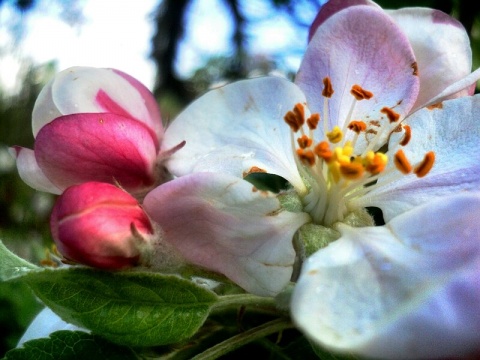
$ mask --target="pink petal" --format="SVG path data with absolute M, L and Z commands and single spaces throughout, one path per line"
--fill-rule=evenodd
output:
M 138 264 L 141 253 L 141 248 L 148 246 L 149 240 L 153 234 L 153 229 L 148 217 L 135 198 L 123 190 L 110 184 L 95 182 L 87 182 L 67 188 L 57 200 L 53 209 L 50 222 L 52 235 L 60 253 L 68 259 L 89 266 L 106 269 L 120 269 Z
M 140 94 L 144 100 L 146 107 L 150 116 L 150 120 L 149 123 L 156 133 L 159 134 L 159 142 L 163 136 L 164 131 L 159 106 L 155 98 L 149 89 L 136 79 L 128 74 L 116 69 L 112 69 L 115 73 L 126 79 L 131 85 L 135 87 Z
M 308 47 L 295 82 L 300 86 L 306 95 L 310 110 L 324 115 L 324 100 L 322 94 L 324 77 L 329 77 L 332 83 L 334 92 L 329 102 L 329 117 L 328 122 L 330 129 L 337 125 L 341 128 L 345 122 L 353 119 L 388 121 L 380 111 L 384 107 L 392 108 L 403 118 L 411 109 L 417 97 L 419 81 L 416 71 L 416 61 L 407 38 L 386 13 L 372 6 L 351 6 L 330 16 L 317 30 Z M 354 98 L 350 93 L 351 87 L 356 84 L 373 93 L 373 98 L 357 102 L 351 118 L 346 119 Z
M 309 215 L 302 213 L 293 213 L 282 211 L 278 200 L 274 196 L 255 190 L 251 184 L 241 179 L 226 175 L 207 173 L 199 173 L 178 178 L 158 187 L 147 195 L 144 201 L 144 206 L 147 212 L 162 228 L 166 240 L 173 244 L 186 259 L 195 264 L 223 274 L 248 291 L 259 295 L 270 296 L 278 294 L 289 281 L 292 273 L 295 255 L 292 243 L 293 235 L 300 226 L 309 220 Z
M 39 165 L 47 177 L 58 187 L 62 188 L 88 181 L 97 181 L 111 183 L 117 183 L 124 188 L 135 193 L 140 192 L 153 185 L 156 155 L 157 155 L 156 142 L 148 128 L 138 121 L 113 114 L 78 114 L 63 116 L 56 119 L 43 127 L 38 134 L 35 143 L 35 155 Z
M 313 22 L 309 30 L 308 39 L 310 41 L 314 35 L 319 26 L 325 22 L 328 18 L 339 11 L 351 6 L 366 5 L 375 6 L 379 6 L 372 1 L 366 0 L 329 0 L 321 7 L 319 12 Z
M 63 190 L 53 184 L 45 175 L 42 170 L 38 165 L 33 150 L 16 146 L 16 147 L 11 148 L 11 152 L 16 158 L 17 169 L 22 180 L 31 187 L 37 190 L 56 194 L 60 194 Z

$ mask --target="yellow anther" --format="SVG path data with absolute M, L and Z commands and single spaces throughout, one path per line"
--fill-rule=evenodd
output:
M 364 173 L 364 168 L 362 164 L 355 161 L 347 164 L 340 164 L 340 172 L 343 177 L 349 180 L 356 180 L 362 177 Z
M 300 148 L 304 149 L 311 146 L 313 142 L 313 140 L 306 135 L 303 135 L 297 139 L 297 142 Z
M 402 149 L 398 150 L 394 157 L 394 163 L 396 167 L 400 172 L 404 174 L 408 174 L 412 171 L 412 167 L 410 163 L 406 157 Z
M 435 158 L 435 154 L 433 151 L 429 151 L 431 152 L 426 153 L 424 158 L 422 162 L 415 167 L 414 172 L 419 178 L 423 177 L 428 174 L 428 173 L 432 168 L 434 164 Z
M 337 183 L 340 181 L 341 177 L 340 168 L 340 164 L 336 161 L 331 161 L 328 165 L 328 167 L 329 173 L 334 182 Z
M 338 147 L 334 149 L 334 154 L 335 160 L 342 164 L 350 163 L 350 154 L 344 152 L 344 148 Z
M 328 132 L 326 135 L 330 142 L 332 143 L 336 143 L 340 142 L 343 138 L 343 133 L 339 126 L 335 126 L 332 131 Z
M 321 95 L 330 99 L 334 92 L 331 81 L 329 77 L 325 77 L 323 80 L 323 82 L 324 88 Z

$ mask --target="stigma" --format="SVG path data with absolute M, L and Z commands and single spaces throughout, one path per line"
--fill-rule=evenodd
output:
M 360 101 L 368 101 L 374 97 L 373 93 L 356 84 L 351 87 L 352 102 L 343 126 L 328 127 L 328 101 L 335 94 L 330 78 L 323 78 L 324 89 L 322 93 L 324 100 L 324 114 L 308 114 L 306 104 L 298 103 L 283 118 L 291 130 L 291 143 L 296 163 L 307 190 L 299 194 L 302 199 L 304 210 L 310 214 L 314 222 L 328 227 L 338 221 L 342 221 L 348 212 L 348 200 L 364 195 L 386 182 L 377 182 L 379 178 L 394 171 L 400 176 L 412 176 L 425 177 L 433 167 L 435 159 L 435 152 L 427 152 L 420 163 L 412 164 L 401 149 L 394 154 L 378 150 L 383 148 L 381 141 L 382 135 L 398 132 L 404 132 L 399 142 L 402 147 L 408 144 L 412 136 L 412 131 L 410 127 L 401 123 L 401 116 L 396 112 L 394 107 L 385 106 L 380 109 L 380 120 L 351 119 L 356 105 Z M 367 139 L 368 146 L 358 146 L 357 141 L 361 135 Z M 320 125 L 324 133 L 317 129 Z M 394 166 L 386 166 L 391 161 Z M 398 177 L 393 175 L 392 182 Z M 320 138 L 315 136 L 321 134 Z

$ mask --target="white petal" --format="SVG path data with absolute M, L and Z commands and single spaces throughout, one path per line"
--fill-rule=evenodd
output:
M 402 148 L 412 165 L 421 161 L 426 153 L 431 150 L 435 152 L 435 162 L 432 170 L 424 178 L 417 178 L 414 174 L 398 178 L 398 172 L 394 172 L 387 176 L 380 178 L 374 191 L 363 197 L 353 200 L 349 205 L 358 207 L 375 206 L 381 208 L 386 221 L 403 212 L 436 197 L 460 192 L 477 190 L 480 186 L 480 128 L 479 124 L 480 114 L 480 95 L 444 101 L 441 108 L 423 109 L 417 112 L 407 119 L 405 123 L 410 124 L 412 131 L 412 137 L 409 143 L 404 147 L 398 144 L 399 140 L 403 137 L 403 133 L 393 133 L 389 145 L 389 153 L 394 154 L 398 149 Z M 392 158 L 387 168 L 394 167 Z M 397 177 L 396 181 L 392 181 L 393 177 Z
M 179 176 L 195 172 L 221 172 L 241 177 L 255 167 L 283 177 L 302 192 L 305 188 L 296 167 L 290 139 L 290 128 L 284 121 L 283 116 L 293 108 L 296 103 L 305 103 L 305 97 L 297 86 L 283 78 L 266 77 L 240 81 L 209 92 L 196 101 L 183 111 L 167 129 L 162 149 L 171 148 L 185 140 L 186 146 L 173 155 L 167 165 L 171 172 Z
M 428 104 L 448 87 L 463 79 L 470 74 L 472 65 L 472 52 L 470 46 L 470 41 L 467 33 L 460 22 L 440 11 L 426 8 L 405 8 L 388 12 L 407 35 L 414 51 L 417 62 L 420 81 L 420 91 L 414 108 L 417 109 Z M 467 87 L 476 81 L 464 84 L 462 89 Z
M 38 314 L 29 326 L 26 331 L 18 342 L 17 347 L 20 347 L 24 343 L 30 340 L 41 338 L 48 338 L 50 334 L 56 331 L 62 330 L 81 331 L 88 331 L 68 323 L 64 321 L 49 308 L 45 308 Z
M 33 150 L 19 147 L 11 148 L 11 152 L 16 159 L 17 169 L 22 180 L 28 185 L 37 190 L 57 194 L 61 194 L 62 190 L 52 183 L 46 176 L 39 166 L 36 160 L 35 155 Z
M 307 336 L 319 344 L 338 351 L 385 359 L 435 358 L 466 355 L 479 349 L 480 338 L 480 235 L 480 192 L 473 195 L 459 195 L 442 199 L 417 208 L 394 219 L 384 227 L 353 228 L 343 225 L 337 228 L 343 234 L 340 239 L 314 254 L 304 265 L 300 279 L 294 291 L 292 310 L 294 320 Z

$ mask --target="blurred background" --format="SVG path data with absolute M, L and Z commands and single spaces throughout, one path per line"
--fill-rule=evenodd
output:
M 139 79 L 154 93 L 160 105 L 164 121 L 171 121 L 182 108 L 211 87 L 240 78 L 274 73 L 293 78 L 297 70 L 307 43 L 308 28 L 324 0 L 63 0 L 0 0 L 0 238 L 9 248 L 20 256 L 36 263 L 45 258 L 45 252 L 51 245 L 48 223 L 49 214 L 55 198 L 51 195 L 34 191 L 22 182 L 16 171 L 15 164 L 7 149 L 13 144 L 33 148 L 30 118 L 34 102 L 41 88 L 59 71 L 76 65 L 117 68 Z M 0 335 L 0 357 L 15 345 L 25 328 L 41 307 L 26 287 L 19 283 L 0 283 Z M 460 20 L 470 35 L 474 57 L 473 69 L 480 67 L 480 2 L 463 0 L 415 0 L 393 1 L 377 1 L 382 7 L 391 9 L 408 6 L 425 6 L 442 10 Z

